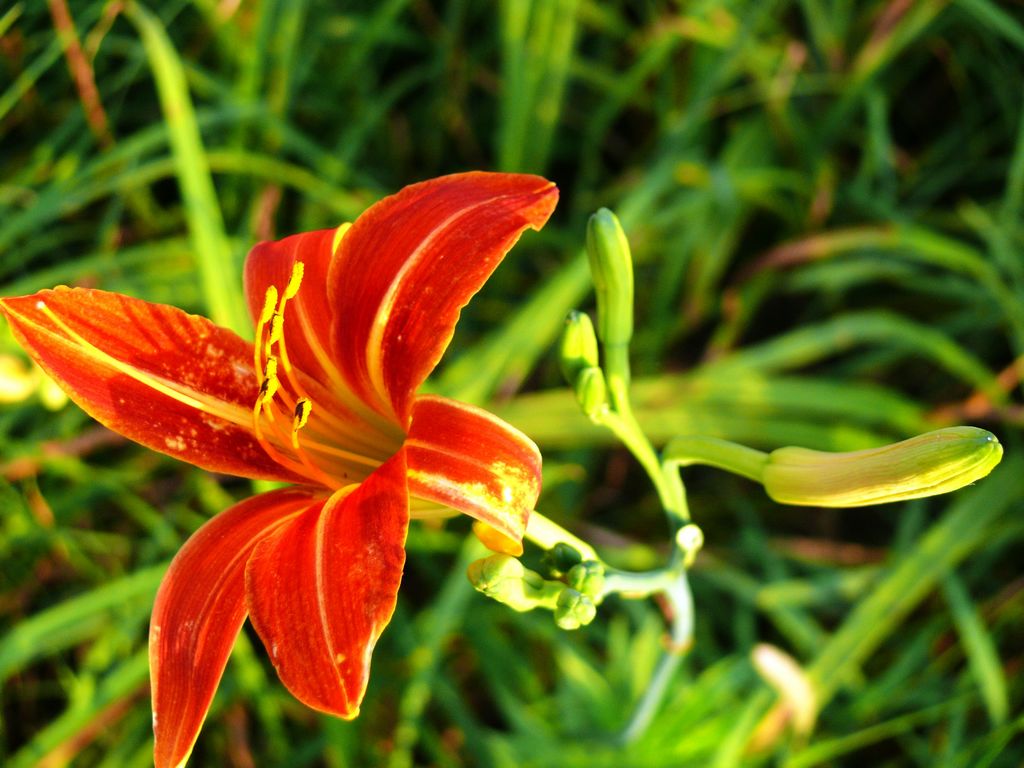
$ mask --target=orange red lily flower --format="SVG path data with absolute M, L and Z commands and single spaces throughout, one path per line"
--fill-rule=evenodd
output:
M 0 301 L 18 341 L 79 405 L 104 425 L 140 443 L 214 472 L 290 482 L 288 487 L 254 496 L 215 516 L 193 535 L 175 557 L 158 591 L 149 632 L 156 766 L 182 766 L 192 750 L 239 630 L 249 616 L 286 688 L 310 707 L 347 718 L 356 716 L 367 685 L 371 651 L 393 612 L 404 563 L 404 546 L 409 518 L 448 507 L 476 518 L 514 540 L 521 540 L 540 489 L 540 455 L 530 439 L 483 410 L 438 396 L 416 393 L 451 341 L 459 313 L 526 228 L 543 227 L 557 201 L 557 189 L 544 179 L 525 175 L 466 173 L 413 185 L 371 207 L 351 225 L 256 245 L 245 264 L 245 291 L 256 326 L 255 343 L 179 309 L 97 290 L 63 288 Z

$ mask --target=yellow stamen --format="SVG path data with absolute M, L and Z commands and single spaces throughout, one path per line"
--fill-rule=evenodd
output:
M 278 302 L 278 293 L 275 286 L 269 286 L 265 294 L 265 300 L 258 323 L 260 329 L 270 319 Z
M 281 294 L 279 303 L 271 319 L 271 326 L 267 341 L 267 353 L 269 357 L 271 345 L 276 344 L 284 379 L 296 394 L 298 400 L 311 401 L 309 394 L 301 384 L 289 358 L 283 330 L 285 304 L 297 294 L 304 274 L 304 262 L 296 261 L 293 266 L 292 275 L 285 289 Z
M 298 261 L 293 264 L 291 278 L 282 291 L 268 289 L 257 333 L 257 362 L 266 360 L 265 365 L 258 365 L 257 370 L 262 370 L 260 394 L 253 410 L 257 436 L 266 451 L 281 464 L 332 487 L 338 487 L 343 478 L 366 473 L 362 467 L 376 468 L 381 462 L 310 439 L 306 427 L 313 410 L 312 399 L 300 380 L 300 372 L 291 364 L 284 327 L 286 306 L 298 293 L 304 274 L 304 263 Z M 327 409 L 319 411 L 318 419 L 310 425 L 315 437 L 322 436 L 330 443 L 352 427 Z M 309 331 L 304 304 L 300 302 L 295 309 L 302 331 Z M 317 334 L 307 334 L 305 338 L 315 354 L 320 353 Z M 291 430 L 286 429 L 289 408 L 291 412 Z
M 285 302 L 294 297 L 299 292 L 299 288 L 302 284 L 302 276 L 306 270 L 306 265 L 300 261 L 296 261 L 292 266 L 292 275 L 288 282 L 288 284 L 285 288 L 285 292 L 281 297 L 281 306 L 285 307 Z
M 254 347 L 254 369 L 259 372 L 263 367 L 263 358 L 270 355 L 269 343 L 263 343 L 263 333 L 266 325 L 273 315 L 278 301 L 278 293 L 276 287 L 270 285 L 266 290 L 264 303 L 256 329 Z
M 281 297 L 281 304 L 278 311 L 281 311 L 286 301 L 294 297 L 298 292 L 304 273 L 304 263 L 301 261 L 296 261 L 293 266 L 291 277 Z
M 294 414 L 293 427 L 293 440 L 297 439 L 297 432 L 304 427 L 307 422 L 312 409 L 312 404 L 310 400 L 303 398 L 296 403 Z
M 305 446 L 311 450 L 333 457 L 354 463 L 370 467 L 375 469 L 383 464 L 383 461 L 374 459 L 365 455 L 344 450 L 312 440 L 304 439 Z
M 313 462 L 300 441 L 299 432 L 305 425 L 312 409 L 312 402 L 305 398 L 301 398 L 296 403 L 294 410 L 291 439 L 291 444 L 302 464 L 328 486 L 335 487 L 340 484 L 341 479 L 347 477 L 347 473 L 343 472 L 332 475 L 326 472 Z
M 306 474 L 304 466 L 285 455 L 274 445 L 269 441 L 262 428 L 261 419 L 264 404 L 262 398 L 258 398 L 253 406 L 252 419 L 256 439 L 265 452 L 278 464 L 300 474 Z M 267 413 L 273 426 L 273 411 L 268 409 Z
M 271 317 L 270 332 L 268 337 L 267 346 L 268 349 L 273 344 L 280 342 L 283 337 L 283 315 L 280 313 L 276 313 Z
M 299 441 L 299 430 L 295 427 L 293 418 L 293 429 L 290 436 L 292 447 L 301 464 L 297 464 L 292 460 L 288 458 L 289 466 L 296 470 L 308 476 L 317 478 L 320 482 L 329 487 L 336 488 L 341 485 L 342 478 L 346 477 L 348 473 L 341 473 L 340 476 L 335 476 L 325 471 L 313 462 Z M 284 425 L 278 420 L 276 411 L 269 408 L 266 412 L 273 433 L 282 444 L 288 439 L 284 432 Z

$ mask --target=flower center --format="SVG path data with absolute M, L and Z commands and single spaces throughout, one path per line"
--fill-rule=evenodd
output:
M 264 304 L 257 326 L 254 347 L 254 367 L 259 378 L 259 392 L 253 406 L 253 423 L 255 435 L 265 451 L 281 465 L 331 488 L 341 487 L 361 480 L 382 463 L 384 459 L 342 449 L 337 445 L 338 437 L 352 432 L 352 426 L 337 411 L 343 410 L 325 391 L 319 394 L 328 401 L 328 408 L 315 408 L 309 389 L 317 389 L 318 385 L 295 368 L 289 356 L 284 328 L 286 306 L 298 293 L 304 273 L 304 263 L 296 261 L 288 284 L 280 292 L 273 285 L 267 288 Z M 395 448 L 388 445 L 383 454 L 385 459 Z

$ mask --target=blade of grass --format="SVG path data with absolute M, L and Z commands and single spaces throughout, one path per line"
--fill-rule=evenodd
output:
M 943 592 L 966 655 L 971 673 L 980 691 L 993 727 L 1005 723 L 1009 711 L 1009 696 L 1005 677 L 999 655 L 992 638 L 977 611 L 965 586 L 955 574 L 949 573 L 942 580 Z
M 498 144 L 498 165 L 503 170 L 543 173 L 548 164 L 553 136 L 560 115 L 562 99 L 573 54 L 578 0 L 503 0 L 500 5 L 500 24 L 502 48 L 502 84 Z
M 832 762 L 884 740 L 907 734 L 923 725 L 934 723 L 945 717 L 962 701 L 963 697 L 957 697 L 928 708 L 903 715 L 840 737 L 821 741 L 799 752 L 782 764 L 784 768 L 808 768 Z
M 110 620 L 110 612 L 136 603 L 139 610 L 147 613 L 167 565 L 162 564 L 135 572 L 131 575 L 112 580 L 80 596 L 66 600 L 19 623 L 0 641 L 0 681 L 6 680 L 11 675 L 34 660 L 75 645 L 87 638 L 104 630 Z
M 232 329 L 244 336 L 251 336 L 251 325 L 242 299 L 240 271 L 225 231 L 223 219 L 210 173 L 209 162 L 198 126 L 182 63 L 160 21 L 136 1 L 126 5 L 125 14 L 136 26 L 149 60 L 169 133 L 173 160 L 185 208 L 186 218 L 193 243 L 203 291 L 210 317 L 218 324 Z
M 1020 49 L 1024 51 L 1024 26 L 1015 18 L 990 0 L 955 0 L 955 5 L 978 20 L 994 33 L 1002 37 Z
M 62 765 L 70 755 L 62 755 L 61 748 L 74 740 L 77 735 L 89 731 L 93 724 L 102 719 L 114 708 L 113 716 L 121 716 L 126 701 L 134 698 L 145 689 L 149 677 L 148 651 L 144 649 L 136 653 L 98 681 L 91 696 L 72 702 L 62 714 L 40 731 L 5 764 L 9 768 L 39 768 L 43 765 Z M 47 758 L 53 761 L 49 763 L 42 762 Z
M 464 544 L 429 612 L 423 615 L 421 629 L 409 636 L 420 638 L 419 642 L 410 646 L 408 656 L 413 666 L 411 677 L 405 686 L 398 705 L 398 722 L 394 730 L 392 749 L 388 762 L 389 768 L 410 768 L 414 763 L 414 750 L 424 729 L 422 721 L 438 674 L 444 643 L 458 627 L 474 593 L 465 575 L 470 563 L 489 554 L 475 538 L 469 536 Z
M 820 703 L 823 707 L 831 700 L 847 675 L 869 658 L 880 645 L 895 632 L 909 612 L 935 588 L 946 573 L 986 542 L 993 526 L 1019 498 L 1017 491 L 1024 464 L 1019 457 L 1012 456 L 977 486 L 960 494 L 941 519 L 924 534 L 913 549 L 903 554 L 902 558 L 868 596 L 858 603 L 838 630 L 823 648 L 807 670 L 815 682 Z
M 869 344 L 896 350 L 903 354 L 926 358 L 963 382 L 981 391 L 997 403 L 1004 403 L 1007 396 L 990 370 L 976 356 L 938 329 L 884 310 L 866 310 L 847 314 L 815 324 L 807 324 L 760 344 L 749 346 L 732 356 L 709 364 L 704 370 L 722 374 L 728 371 L 738 374 L 750 370 L 765 373 L 804 367 L 859 345 Z

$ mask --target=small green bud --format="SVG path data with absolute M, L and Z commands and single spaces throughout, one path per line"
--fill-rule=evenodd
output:
M 470 564 L 467 575 L 474 588 L 489 597 L 519 612 L 524 612 L 539 607 L 552 607 L 562 586 L 559 582 L 547 582 L 538 574 L 525 568 L 516 558 L 503 554 L 496 554 Z
M 632 337 L 633 321 L 633 276 L 632 259 L 628 242 L 617 217 L 610 210 L 602 208 L 590 217 L 587 229 L 586 244 L 597 302 L 598 336 L 605 345 L 627 345 Z
M 608 388 L 603 371 L 597 367 L 590 367 L 582 370 L 578 375 L 575 386 L 575 392 L 578 403 L 585 414 L 593 421 L 598 422 L 600 418 L 609 408 L 609 397 Z
M 582 561 L 582 554 L 574 547 L 564 542 L 560 542 L 542 555 L 542 561 L 553 576 L 561 576 L 567 572 Z
M 953 491 L 984 477 L 998 464 L 1002 456 L 1002 448 L 995 436 L 984 430 L 972 427 L 953 427 L 930 432 L 901 442 L 873 449 L 843 453 L 831 453 L 793 447 L 778 449 L 770 454 L 763 468 L 762 481 L 769 496 L 779 503 L 833 507 L 851 507 L 905 500 Z
M 596 606 L 590 598 L 572 589 L 564 589 L 559 595 L 554 610 L 554 616 L 557 626 L 564 630 L 575 630 L 592 622 L 596 615 Z
M 574 387 L 580 373 L 585 369 L 599 366 L 599 358 L 597 338 L 589 315 L 573 310 L 567 317 L 560 344 L 560 360 L 563 374 L 570 385 Z
M 603 593 L 605 578 L 605 569 L 602 563 L 589 559 L 574 566 L 567 572 L 566 581 L 569 587 L 591 598 L 600 598 Z
M 680 528 L 677 532 L 675 538 L 677 546 L 684 556 L 684 564 L 688 569 L 693 563 L 697 554 L 704 544 L 704 536 L 700 527 L 692 523 L 688 523 Z

